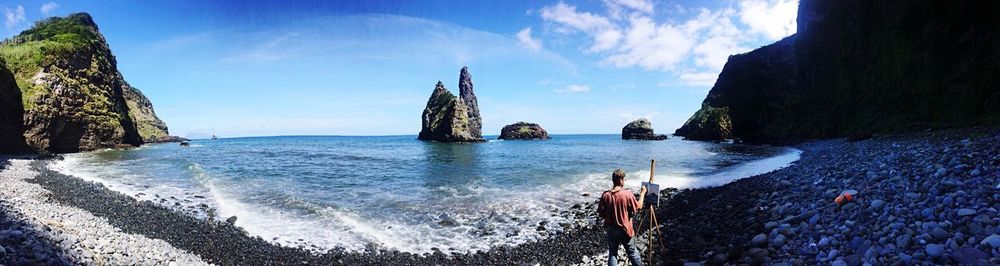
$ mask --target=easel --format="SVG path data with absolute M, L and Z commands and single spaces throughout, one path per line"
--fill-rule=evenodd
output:
M 647 247 L 649 255 L 649 265 L 655 265 L 654 256 L 653 238 L 656 237 L 661 247 L 665 247 L 662 241 L 662 233 L 657 225 L 659 224 L 656 214 L 655 208 L 657 207 L 659 199 L 659 195 L 657 195 L 656 204 L 651 204 L 644 208 L 648 214 L 649 228 L 647 231 Z M 650 175 L 648 183 L 652 184 L 654 180 L 655 159 L 652 159 L 650 167 Z M 642 217 L 648 215 L 642 213 L 643 211 L 639 211 L 639 224 L 641 227 L 642 221 Z M 646 193 L 649 193 L 648 189 Z

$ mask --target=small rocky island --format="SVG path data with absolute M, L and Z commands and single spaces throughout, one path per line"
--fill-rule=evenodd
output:
M 546 140 L 550 138 L 546 130 L 536 123 L 519 122 L 502 127 L 500 136 L 497 139 L 510 140 Z
M 622 139 L 629 140 L 664 140 L 668 138 L 666 134 L 655 134 L 651 126 L 651 122 L 644 118 L 642 118 L 631 122 L 625 126 L 622 130 Z
M 446 89 L 441 81 L 437 83 L 422 114 L 422 128 L 417 139 L 442 142 L 483 142 L 484 140 L 481 135 L 481 118 L 479 112 L 477 100 L 474 92 L 470 74 L 466 66 L 461 69 L 459 80 L 460 98 L 454 95 Z

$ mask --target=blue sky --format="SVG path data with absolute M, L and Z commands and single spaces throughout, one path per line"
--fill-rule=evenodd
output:
M 160 118 L 167 122 L 173 135 L 197 137 L 213 134 L 226 137 L 274 135 L 412 135 L 420 131 L 420 115 L 438 79 L 456 94 L 459 69 L 466 64 L 471 70 L 483 118 L 483 133 L 496 135 L 502 126 L 519 121 L 538 122 L 552 134 L 595 133 L 619 133 L 623 124 L 640 117 L 650 118 L 657 132 L 671 133 L 697 110 L 730 54 L 744 53 L 794 33 L 797 0 L 700 1 L 619 0 L 557 1 L 200 1 L 4 1 L 4 38 L 13 36 L 45 17 L 86 11 L 93 16 L 110 45 L 126 80 L 149 96 Z

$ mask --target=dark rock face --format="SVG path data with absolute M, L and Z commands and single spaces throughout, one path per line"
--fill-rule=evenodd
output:
M 3 55 L 11 69 L 18 84 L 25 85 L 20 88 L 24 99 L 25 137 L 27 144 L 37 150 L 56 152 L 73 152 L 113 147 L 137 146 L 143 143 L 139 128 L 144 128 L 151 138 L 166 135 L 166 126 L 157 118 L 145 96 L 127 84 L 116 66 L 116 61 L 93 19 L 87 13 L 77 13 L 64 17 L 54 17 L 39 22 L 33 27 L 2 43 Z M 28 56 L 41 53 L 42 57 Z
M 676 134 L 695 139 L 717 139 L 720 134 L 700 134 L 700 132 L 725 132 L 720 125 L 701 123 L 708 114 L 720 114 L 709 109 L 725 110 L 730 119 L 732 138 L 748 143 L 781 143 L 813 138 L 845 137 L 863 132 L 874 134 L 948 127 L 1000 124 L 1000 91 L 995 88 L 1000 82 L 1000 26 L 995 20 L 985 19 L 1000 11 L 1000 2 L 982 1 L 951 3 L 919 1 L 890 2 L 872 1 L 830 1 L 802 0 L 799 5 L 797 34 L 746 54 L 732 56 L 703 104 L 703 108 Z
M 439 81 L 435 87 L 422 114 L 422 129 L 418 137 L 421 140 L 430 140 L 444 142 L 479 142 L 484 141 L 481 137 L 473 135 L 471 129 L 471 121 L 468 115 L 467 107 L 462 100 L 455 96 L 445 88 L 443 84 Z
M 21 93 L 11 72 L 2 64 L 0 64 L 0 154 L 22 153 L 28 151 L 23 135 L 24 131 L 23 122 L 23 109 Z
M 511 140 L 545 140 L 549 139 L 548 133 L 539 125 L 534 123 L 520 122 L 502 127 L 501 133 L 498 139 Z
M 177 136 L 173 136 L 169 135 L 168 136 L 164 136 L 148 140 L 143 142 L 150 143 L 166 143 L 181 142 L 185 142 L 190 141 L 189 139 Z
M 468 70 L 468 67 L 464 66 L 463 67 L 460 72 L 459 83 L 459 96 L 467 108 L 467 115 L 469 119 L 470 134 L 474 137 L 478 138 L 482 138 L 481 129 L 481 118 L 478 106 L 478 101 L 474 91 L 474 87 L 472 82 L 471 75 Z
M 655 134 L 651 126 L 651 122 L 644 118 L 642 118 L 631 122 L 625 126 L 622 130 L 622 139 L 649 140 L 663 140 L 667 139 L 667 135 L 660 134 L 660 135 Z

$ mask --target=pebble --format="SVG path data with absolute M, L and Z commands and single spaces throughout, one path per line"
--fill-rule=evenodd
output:
M 931 257 L 936 258 L 942 256 L 944 253 L 945 248 L 944 245 L 936 244 L 928 244 L 925 249 L 927 255 Z
M 751 241 L 751 246 L 758 247 L 763 247 L 767 242 L 767 236 L 764 234 L 759 234 L 755 236 L 754 236 Z
M 1000 235 L 994 234 L 987 237 L 980 242 L 980 244 L 989 246 L 990 247 L 996 249 L 996 248 L 1000 248 Z
M 975 215 L 976 213 L 976 211 L 971 209 L 964 208 L 957 210 L 957 215 L 961 217 Z
M 871 206 L 870 206 L 873 210 L 878 211 L 882 210 L 883 207 L 885 203 L 883 200 L 880 200 L 876 199 L 871 202 Z

